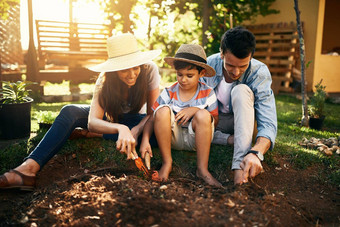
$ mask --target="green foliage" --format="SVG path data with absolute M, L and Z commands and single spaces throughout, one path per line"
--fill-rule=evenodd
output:
M 309 113 L 311 117 L 317 118 L 321 118 L 325 116 L 324 106 L 326 99 L 327 93 L 326 95 L 325 89 L 327 87 L 322 85 L 322 80 L 321 78 L 320 82 L 315 85 L 316 90 L 313 95 L 311 99 L 311 104 L 309 107 Z
M 29 100 L 28 95 L 31 90 L 27 89 L 27 85 L 28 86 L 36 83 L 32 82 L 26 81 L 21 81 L 13 82 L 3 81 L 3 87 L 0 91 L 0 95 L 2 95 L 2 100 L 1 98 L 0 103 L 6 104 L 17 103 L 23 103 L 28 101 Z
M 58 112 L 48 111 L 39 111 L 36 116 L 38 123 L 43 123 L 52 124 L 57 116 L 58 116 Z
M 271 14 L 280 13 L 276 10 L 270 9 L 270 7 L 275 0 L 235 0 L 231 1 L 215 0 L 210 1 L 208 9 L 204 9 L 203 5 L 204 0 L 195 0 L 190 2 L 184 0 L 176 1 L 171 7 L 173 10 L 178 8 L 180 15 L 187 11 L 193 11 L 195 15 L 197 22 L 197 29 L 202 30 L 203 18 L 203 11 L 208 10 L 209 12 L 209 31 L 202 31 L 208 36 L 208 42 L 205 48 L 208 56 L 219 51 L 220 42 L 222 35 L 230 28 L 230 24 L 229 17 L 231 13 L 233 16 L 233 26 L 241 25 L 245 20 L 251 20 L 255 18 L 259 15 L 265 16 Z
M 0 19 L 5 20 L 7 20 L 9 16 L 8 12 L 10 9 L 11 8 L 19 4 L 20 2 L 20 0 L 1 0 L 0 3 Z
M 269 8 L 275 0 L 235 0 L 231 1 L 215 0 L 210 0 L 208 8 L 204 8 L 204 0 L 195 0 L 191 1 L 183 0 L 118 0 L 114 1 L 104 0 L 97 3 L 100 4 L 107 16 L 115 33 L 122 31 L 135 31 L 139 25 L 148 26 L 145 36 L 141 42 L 146 43 L 145 47 L 149 49 L 162 49 L 162 58 L 165 56 L 173 56 L 181 44 L 188 43 L 193 43 L 202 44 L 202 35 L 204 34 L 208 37 L 208 42 L 204 47 L 208 56 L 219 51 L 219 44 L 222 36 L 230 27 L 229 15 L 233 13 L 233 22 L 234 26 L 241 25 L 244 21 L 253 19 L 260 15 L 264 16 L 280 12 Z M 203 21 L 203 12 L 208 12 L 209 16 L 208 22 Z M 208 23 L 208 31 L 202 31 L 203 23 Z M 145 15 L 141 11 L 145 12 L 150 17 L 148 21 L 144 21 Z

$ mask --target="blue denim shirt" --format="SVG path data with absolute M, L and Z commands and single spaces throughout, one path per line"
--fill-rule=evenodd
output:
M 249 66 L 245 72 L 238 80 L 233 82 L 232 88 L 239 84 L 245 84 L 253 91 L 255 99 L 254 102 L 255 114 L 255 118 L 257 122 L 257 128 L 258 132 L 257 137 L 263 137 L 267 138 L 271 141 L 271 145 L 270 150 L 274 147 L 277 130 L 277 118 L 276 111 L 275 98 L 271 86 L 272 81 L 270 72 L 267 66 L 263 63 L 253 58 L 252 58 L 250 62 Z M 223 78 L 223 61 L 220 56 L 220 53 L 215 53 L 217 54 L 212 55 L 207 58 L 207 63 L 216 70 L 216 75 L 212 77 L 205 77 L 201 78 L 201 81 L 212 87 L 216 91 L 217 86 Z M 230 104 L 230 112 L 232 112 L 232 107 Z

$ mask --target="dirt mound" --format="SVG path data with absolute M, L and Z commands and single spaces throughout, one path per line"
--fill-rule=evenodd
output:
M 142 176 L 133 166 L 128 166 L 124 169 L 119 169 L 112 166 L 94 170 L 85 170 L 75 163 L 69 161 L 66 169 L 62 155 L 51 160 L 47 166 L 39 173 L 37 189 L 31 193 L 22 193 L 6 191 L 0 193 L 0 226 L 16 225 L 29 226 L 171 226 L 313 226 L 338 226 L 340 222 L 339 202 L 340 196 L 339 189 L 320 181 L 317 177 L 317 170 L 313 168 L 302 170 L 295 170 L 282 160 L 280 166 L 274 169 L 264 165 L 265 172 L 249 183 L 238 187 L 233 186 L 232 182 L 223 182 L 224 188 L 213 188 L 194 178 L 186 178 L 171 175 L 171 179 L 166 183 L 162 184 L 146 180 Z

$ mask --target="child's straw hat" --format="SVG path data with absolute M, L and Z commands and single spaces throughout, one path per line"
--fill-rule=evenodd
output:
M 108 58 L 105 62 L 88 68 L 91 70 L 97 72 L 109 72 L 122 70 L 130 68 L 144 64 L 150 61 L 158 56 L 161 52 L 161 50 L 152 50 L 143 52 L 138 48 L 138 44 L 135 36 L 130 33 L 125 33 L 120 35 L 109 37 L 107 40 L 107 46 Z
M 215 71 L 212 67 L 207 64 L 207 60 L 206 54 L 202 46 L 195 44 L 182 44 L 177 51 L 175 55 L 175 57 L 166 57 L 165 56 L 164 61 L 173 67 L 174 67 L 174 62 L 177 61 L 182 61 L 194 64 L 206 69 L 206 75 L 204 76 L 210 77 L 214 76 L 216 72 Z

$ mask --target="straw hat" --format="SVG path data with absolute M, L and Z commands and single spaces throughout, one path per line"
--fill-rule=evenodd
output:
M 173 67 L 174 67 L 174 62 L 178 60 L 178 61 L 182 61 L 191 63 L 195 65 L 197 65 L 205 69 L 206 69 L 206 75 L 204 76 L 210 77 L 214 76 L 216 72 L 215 71 L 212 67 L 207 64 L 207 60 L 206 54 L 202 46 L 195 44 L 182 44 L 177 51 L 175 55 L 175 57 L 166 57 L 165 56 L 164 61 Z
M 125 33 L 120 35 L 109 37 L 107 40 L 107 45 L 108 59 L 104 62 L 100 64 L 90 67 L 89 69 L 96 72 L 109 72 L 122 70 L 130 68 L 144 64 L 150 61 L 156 57 L 161 53 L 161 50 L 153 50 L 142 52 L 140 50 L 135 36 L 130 33 Z

